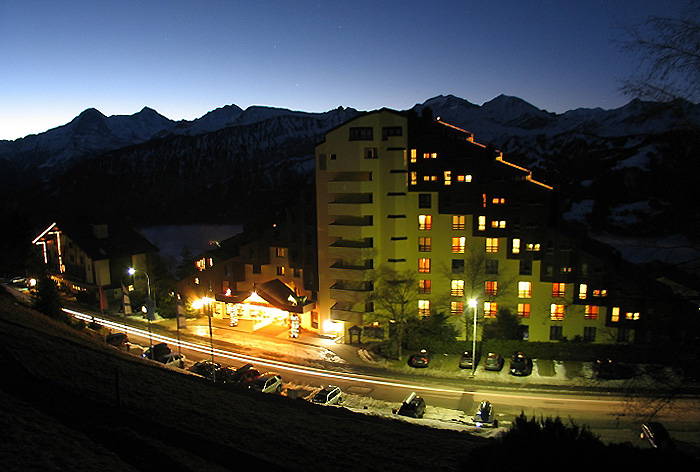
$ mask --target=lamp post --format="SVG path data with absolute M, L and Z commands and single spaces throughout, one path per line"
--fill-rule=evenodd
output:
M 473 339 L 472 362 L 472 372 L 471 376 L 474 377 L 476 369 L 477 358 L 476 353 L 476 347 L 477 325 L 477 299 L 470 299 L 468 304 L 473 310 L 474 315 L 473 318 Z
M 147 309 L 146 313 L 148 321 L 149 339 L 149 346 L 151 349 L 151 356 L 153 356 L 152 346 L 153 347 L 151 324 L 151 320 L 155 309 L 153 301 L 151 297 L 151 290 L 150 277 L 146 271 L 140 271 L 145 274 L 147 281 Z M 138 271 L 134 268 L 129 266 L 127 273 L 132 276 Z

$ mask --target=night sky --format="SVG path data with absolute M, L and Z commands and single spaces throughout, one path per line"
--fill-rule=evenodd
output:
M 172 120 L 197 118 L 214 109 L 231 103 L 239 106 L 264 105 L 307 111 L 325 111 L 342 105 L 368 111 L 383 106 L 403 110 L 437 95 L 453 94 L 479 105 L 501 94 L 521 97 L 539 108 L 558 113 L 581 107 L 617 108 L 630 100 L 619 92 L 620 81 L 631 73 L 635 60 L 612 41 L 626 38 L 623 27 L 637 24 L 651 15 L 679 16 L 684 0 L 589 1 L 573 0 L 529 1 L 321 1 L 182 1 L 24 0 L 0 2 L 0 139 L 14 139 L 65 124 L 86 108 L 95 107 L 106 115 L 133 114 L 147 105 Z

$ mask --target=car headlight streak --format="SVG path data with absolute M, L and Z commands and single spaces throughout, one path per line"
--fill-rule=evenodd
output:
M 214 354 L 219 357 L 243 363 L 253 363 L 270 367 L 283 368 L 287 371 L 346 381 L 357 381 L 377 385 L 427 391 L 435 393 L 461 394 L 474 395 L 483 395 L 484 391 L 470 391 L 463 389 L 450 389 L 424 385 L 401 383 L 394 380 L 351 373 L 339 374 L 311 367 L 303 367 L 293 364 L 238 354 L 214 348 L 213 349 Z M 154 340 L 168 343 L 208 355 L 212 353 L 212 348 L 205 345 L 184 341 L 154 333 L 149 333 L 148 331 L 65 308 L 62 308 L 65 312 L 79 319 L 89 322 L 94 321 L 106 327 L 147 338 L 151 335 Z M 565 402 L 622 404 L 624 402 L 612 400 L 582 399 L 565 397 Z M 524 397 L 552 401 L 551 397 L 526 396 L 517 394 L 493 392 L 489 391 L 488 395 L 492 397 Z

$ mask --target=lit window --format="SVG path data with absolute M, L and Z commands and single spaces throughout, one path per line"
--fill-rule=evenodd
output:
M 431 265 L 431 260 L 428 258 L 420 258 L 419 261 L 419 273 L 430 273 Z
M 582 300 L 587 298 L 587 284 L 580 284 L 579 289 L 579 296 L 578 294 L 579 299 L 583 299 Z
M 432 226 L 432 216 L 430 215 L 418 215 L 419 225 L 419 230 L 431 230 Z
M 444 185 L 451 185 L 451 171 L 444 171 Z
M 628 312 L 625 314 L 625 318 L 628 320 L 639 320 L 640 318 L 640 313 L 638 312 Z
M 472 175 L 458 175 L 457 177 L 457 181 L 460 182 L 471 182 L 472 180 Z
M 528 318 L 530 317 L 531 305 L 528 303 L 519 303 L 518 306 L 517 311 L 518 309 L 517 314 L 519 318 Z
M 206 269 L 206 260 L 204 259 L 199 259 L 201 260 L 197 260 L 195 264 L 199 271 L 202 271 Z
M 424 181 L 429 182 L 430 180 L 430 176 L 428 175 L 424 175 L 423 178 Z
M 417 159 L 417 150 L 415 149 L 411 149 L 410 152 L 410 162 L 412 163 L 416 163 Z
M 431 177 L 430 175 L 430 180 L 433 181 L 437 181 L 437 175 L 432 175 Z
M 279 276 L 281 276 L 285 275 L 285 267 L 283 266 L 277 266 L 276 274 Z
M 529 251 L 540 251 L 540 244 L 538 243 L 528 243 L 526 246 L 526 250 Z
M 452 218 L 452 229 L 455 230 L 462 230 L 466 229 L 466 216 L 462 215 L 453 215 Z
M 618 307 L 612 307 L 611 316 L 611 321 L 613 322 L 617 322 L 619 321 L 620 313 L 620 308 Z
M 532 283 L 527 281 L 519 281 L 518 284 L 518 297 L 521 298 L 531 298 L 532 287 Z
M 594 305 L 586 305 L 585 308 L 584 319 L 589 320 L 597 320 L 598 315 L 599 311 L 599 307 Z
M 484 314 L 485 318 L 496 318 L 498 309 L 498 304 L 494 302 L 485 302 L 484 305 Z
M 430 314 L 430 301 L 428 300 L 418 300 L 418 311 L 420 316 L 429 316 Z
M 425 152 L 427 153 L 423 153 L 423 158 L 426 159 L 433 159 L 437 158 L 437 153 L 431 153 Z
M 593 296 L 596 297 L 603 297 L 607 296 L 607 290 L 603 289 L 601 290 L 595 289 L 597 290 L 593 290 Z
M 554 321 L 564 320 L 564 315 L 565 305 L 555 304 L 551 304 L 551 314 L 550 319 Z
M 213 266 L 213 260 L 214 259 L 210 258 L 208 260 L 208 266 L 211 267 Z
M 419 240 L 419 252 L 430 252 L 431 250 L 431 238 L 429 237 L 420 237 Z
M 484 216 L 479 216 L 478 219 L 478 230 L 480 231 L 484 231 L 486 228 L 486 217 Z
M 464 310 L 464 305 L 462 301 L 453 301 L 450 303 L 451 313 L 453 315 L 459 315 L 463 314 Z
M 419 293 L 423 294 L 427 294 L 431 293 L 431 281 L 429 280 L 428 280 L 423 279 L 419 280 Z
M 485 284 L 485 293 L 488 295 L 492 296 L 496 296 L 497 295 L 498 287 L 498 282 L 496 281 L 486 281 Z
M 486 238 L 486 252 L 489 253 L 497 253 L 498 251 L 499 246 L 499 242 L 498 238 Z
M 552 297 L 565 297 L 565 293 L 566 285 L 565 283 L 553 283 L 552 288 Z
M 492 198 L 492 204 L 504 204 L 505 202 L 505 198 Z
M 417 172 L 413 171 L 410 174 L 410 181 L 411 185 L 417 185 Z
M 506 221 L 504 220 L 494 220 L 492 221 L 491 222 L 491 227 L 494 228 L 500 228 L 502 229 L 506 227 Z
M 194 282 L 195 284 L 199 285 L 200 283 L 200 279 L 197 277 L 195 277 Z
M 520 252 L 520 248 L 521 240 L 518 238 L 514 238 L 512 241 L 512 253 L 515 254 L 519 254 Z
M 466 237 L 453 237 L 452 240 L 452 253 L 465 253 Z
M 464 280 L 452 280 L 451 283 L 451 295 L 454 296 L 464 296 Z
M 285 252 L 284 248 L 276 248 L 276 257 L 285 257 Z

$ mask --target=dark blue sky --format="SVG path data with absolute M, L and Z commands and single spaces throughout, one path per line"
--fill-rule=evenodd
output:
M 209 0 L 135 1 L 73 0 L 51 1 L 26 0 L 0 3 L 0 139 L 13 139 L 65 124 L 86 108 L 95 107 L 106 115 L 135 113 L 146 105 L 171 119 L 194 119 L 215 108 L 234 103 L 244 108 L 253 105 L 267 105 L 307 111 L 325 111 L 342 105 L 367 110 L 385 106 L 402 110 L 439 94 L 454 94 L 479 105 L 501 94 L 518 96 L 540 108 L 559 113 L 579 107 L 617 108 L 630 100 L 619 93 L 620 80 L 630 74 L 635 59 L 620 51 L 612 40 L 625 38 L 623 26 L 638 23 L 651 15 L 677 16 L 685 2 L 681 0 L 649 1 L 645 0 L 441 1 L 257 1 Z

